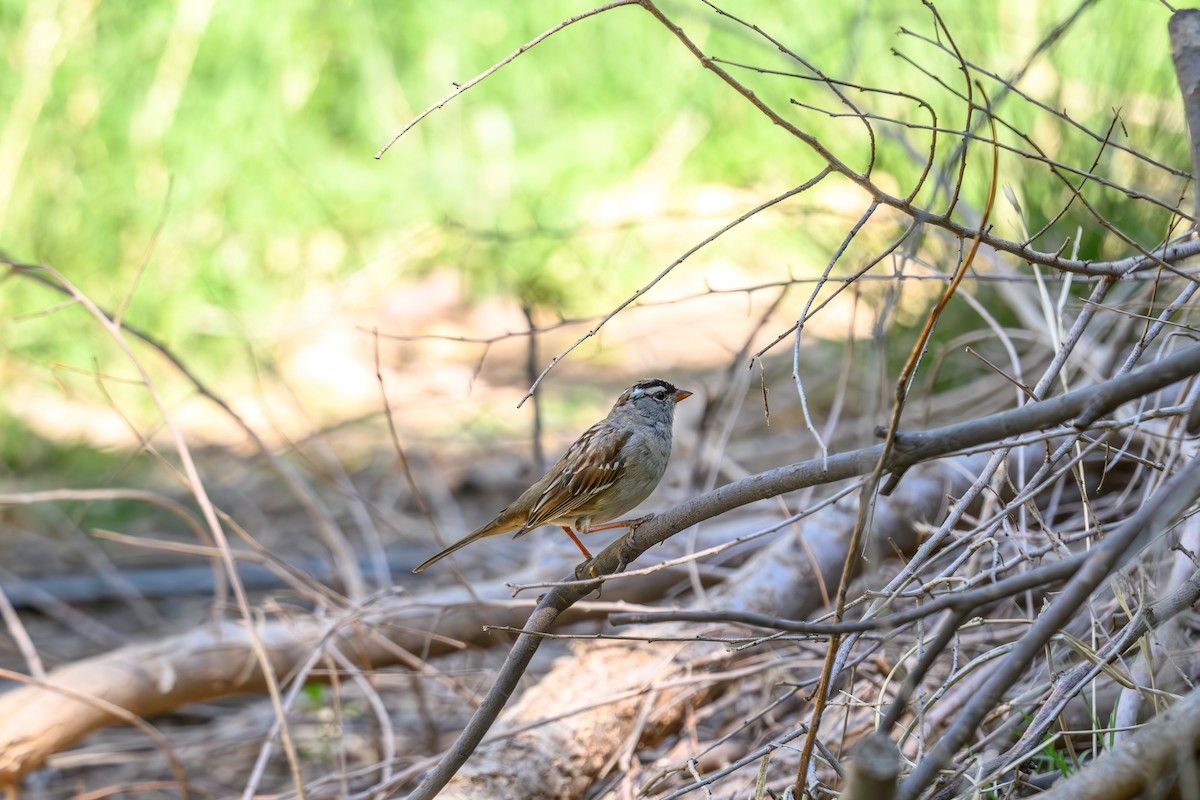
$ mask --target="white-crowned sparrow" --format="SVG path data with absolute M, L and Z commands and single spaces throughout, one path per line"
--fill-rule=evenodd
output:
M 676 404 L 692 394 L 660 379 L 640 380 L 622 394 L 606 417 L 585 431 L 546 474 L 492 520 L 412 570 L 418 572 L 472 542 L 485 537 L 515 531 L 514 538 L 546 524 L 559 524 L 589 561 L 592 557 L 569 525 L 573 525 L 580 533 L 629 526 L 635 519 L 604 523 L 631 510 L 652 493 L 664 474 L 671 450 L 673 417 Z

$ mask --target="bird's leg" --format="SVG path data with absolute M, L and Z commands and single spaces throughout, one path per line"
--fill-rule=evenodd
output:
M 580 533 L 585 534 L 597 531 L 619 528 L 627 528 L 628 532 L 624 538 L 624 543 L 621 549 L 619 565 L 617 569 L 618 573 L 623 571 L 633 559 L 634 555 L 629 549 L 628 544 L 629 539 L 638 527 L 652 519 L 655 515 L 649 514 L 639 518 L 610 522 L 597 525 L 580 526 Z M 588 574 L 594 576 L 590 569 L 590 563 L 593 558 L 571 528 L 567 526 L 560 526 L 576 544 L 584 555 L 587 561 L 577 567 L 576 572 L 577 579 L 582 579 L 581 572 L 585 567 L 589 567 Z
M 568 526 L 560 526 L 576 544 L 584 555 L 585 560 L 576 566 L 574 572 L 574 576 L 576 580 L 583 580 L 598 577 L 595 569 L 594 560 L 592 556 L 576 535 L 574 531 Z M 580 532 L 587 533 L 586 528 Z
M 572 529 L 568 526 L 560 526 L 577 546 L 580 550 L 586 559 L 590 561 L 593 557 Z
M 638 527 L 652 519 L 655 515 L 649 514 L 639 518 L 605 523 L 598 525 L 592 525 L 583 533 L 619 528 L 628 528 L 631 534 Z
M 628 528 L 628 533 L 622 537 L 618 564 L 616 570 L 618 574 L 624 571 L 629 564 L 636 558 L 637 550 L 632 541 L 633 536 L 637 528 L 653 518 L 655 514 L 649 514 L 639 518 L 614 522 L 592 527 L 591 530 L 600 530 L 609 528 L 622 527 Z

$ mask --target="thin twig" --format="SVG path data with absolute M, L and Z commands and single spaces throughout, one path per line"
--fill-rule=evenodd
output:
M 609 3 L 571 17 L 540 34 L 503 59 L 468 81 L 455 84 L 454 90 L 427 108 L 410 121 L 389 140 L 374 156 L 377 161 L 403 136 L 428 116 L 516 59 L 530 49 L 572 24 L 612 9 L 623 6 L 637 4 L 640 0 L 615 0 Z

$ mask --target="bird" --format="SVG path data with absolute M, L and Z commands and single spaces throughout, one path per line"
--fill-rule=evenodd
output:
M 560 525 L 589 562 L 593 558 L 571 526 L 581 533 L 639 525 L 647 518 L 609 522 L 636 507 L 653 492 L 664 474 L 670 456 L 675 406 L 693 393 L 678 388 L 662 378 L 639 380 L 622 393 L 606 417 L 586 430 L 540 479 L 488 522 L 413 569 L 416 574 L 478 539 L 515 531 L 514 539 L 544 525 Z

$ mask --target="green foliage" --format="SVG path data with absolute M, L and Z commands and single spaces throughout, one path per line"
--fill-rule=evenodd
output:
M 1069 776 L 1078 771 L 1078 764 L 1072 757 L 1071 753 L 1064 748 L 1056 741 L 1056 737 L 1049 734 L 1042 739 L 1044 747 L 1034 761 L 1038 766 L 1040 771 L 1050 770 L 1059 773 L 1064 777 Z
M 22 421 L 8 414 L 0 413 L 0 479 L 50 473 L 82 475 L 90 475 L 97 479 L 96 485 L 103 485 L 99 480 L 101 476 L 107 476 L 114 467 L 113 459 L 95 448 L 47 439 L 29 431 Z
M 306 683 L 303 689 L 303 696 L 309 708 L 313 710 L 324 708 L 329 702 L 329 689 L 326 685 L 317 683 Z

